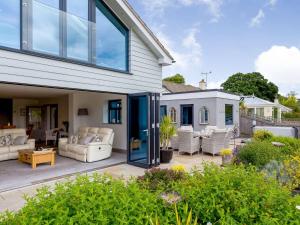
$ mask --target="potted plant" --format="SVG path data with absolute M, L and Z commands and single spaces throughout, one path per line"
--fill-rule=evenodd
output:
M 172 123 L 171 117 L 169 116 L 164 116 L 160 124 L 160 141 L 161 145 L 160 158 L 160 162 L 163 163 L 168 163 L 172 160 L 173 154 L 173 150 L 174 149 L 170 148 L 170 140 L 176 133 L 176 128 Z
M 232 159 L 233 153 L 232 149 L 222 149 L 220 153 L 220 154 L 222 157 L 222 165 L 226 165 L 230 164 Z

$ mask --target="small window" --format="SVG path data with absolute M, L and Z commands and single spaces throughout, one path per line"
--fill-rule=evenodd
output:
M 113 100 L 109 101 L 109 121 L 107 121 L 111 124 L 121 124 L 122 122 L 121 117 L 122 105 L 121 100 Z
M 199 124 L 208 124 L 209 122 L 209 113 L 207 108 L 206 107 L 202 107 L 199 112 Z
M 171 121 L 174 123 L 178 122 L 176 120 L 176 110 L 173 106 L 170 110 L 170 113 Z
M 225 107 L 225 125 L 233 125 L 233 105 L 226 104 Z
M 165 105 L 161 105 L 160 108 L 160 121 L 162 121 L 163 117 L 167 116 L 167 106 Z

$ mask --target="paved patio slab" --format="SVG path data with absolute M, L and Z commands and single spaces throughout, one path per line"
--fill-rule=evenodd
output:
M 20 162 L 17 160 L 12 160 L 0 162 L 0 192 L 22 187 L 28 186 L 60 178 L 78 173 L 102 169 L 108 166 L 116 165 L 121 164 L 126 162 L 126 154 L 113 152 L 112 157 L 108 159 L 96 162 L 90 163 L 85 163 L 74 160 L 66 157 L 56 156 L 56 164 L 52 167 L 48 164 L 42 164 L 38 165 L 36 169 L 31 169 L 31 165 Z

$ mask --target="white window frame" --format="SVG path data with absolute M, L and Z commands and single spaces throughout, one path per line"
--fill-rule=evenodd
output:
M 199 121 L 199 124 L 202 125 L 207 125 L 209 124 L 209 120 L 210 116 L 209 115 L 209 111 L 207 107 L 203 106 L 204 107 L 201 107 L 198 114 L 199 118 L 198 117 Z M 204 119 L 205 117 L 205 111 L 207 111 L 207 121 L 202 121 L 202 115 L 204 112 Z
M 177 123 L 177 111 L 175 107 L 171 107 L 169 113 L 169 114 L 171 118 L 172 123 Z

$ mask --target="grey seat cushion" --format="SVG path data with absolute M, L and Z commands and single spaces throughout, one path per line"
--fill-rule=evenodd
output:
M 79 145 L 86 145 L 90 143 L 94 138 L 94 136 L 87 136 L 80 138 L 78 142 Z
M 13 141 L 13 145 L 25 145 L 23 144 L 27 143 L 27 136 L 17 136 Z

